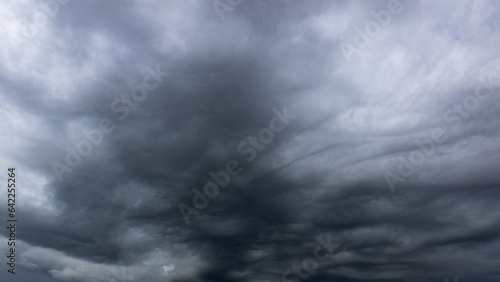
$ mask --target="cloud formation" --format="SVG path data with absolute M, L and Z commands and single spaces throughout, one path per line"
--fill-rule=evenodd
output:
M 202 281 L 441 281 L 459 276 L 459 281 L 497 281 L 500 244 L 499 176 L 500 148 L 498 109 L 500 103 L 499 4 L 494 1 L 323 1 L 305 2 L 288 0 L 266 1 L 49 1 L 42 3 L 29 0 L 0 3 L 4 30 L 0 88 L 1 164 L 16 166 L 19 171 L 18 235 L 19 273 L 14 279 L 2 265 L 0 277 L 8 281 L 171 281 L 178 279 Z M 2 232 L 0 252 L 7 254 L 6 238 Z

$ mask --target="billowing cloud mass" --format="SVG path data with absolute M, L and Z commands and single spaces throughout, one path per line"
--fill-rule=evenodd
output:
M 323 281 L 484 282 L 500 281 L 500 210 L 497 205 L 500 194 L 500 3 L 496 1 L 452 1 L 382 0 L 372 1 L 216 0 L 128 1 L 26 0 L 0 3 L 2 33 L 0 76 L 0 108 L 2 183 L 7 183 L 7 168 L 13 165 L 17 169 L 16 212 L 16 275 L 9 273 L 7 262 L 9 230 L 4 227 L 0 237 L 1 281 L 199 281 L 208 282 Z M 8 219 L 6 188 L 2 194 L 2 218 Z

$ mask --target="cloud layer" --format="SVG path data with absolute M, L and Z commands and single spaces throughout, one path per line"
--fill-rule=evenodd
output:
M 182 276 L 204 281 L 439 281 L 459 277 L 459 281 L 498 281 L 500 238 L 499 182 L 500 144 L 498 112 L 500 103 L 499 4 L 494 1 L 317 1 L 313 3 L 297 1 L 54 1 L 39 4 L 31 0 L 0 4 L 6 41 L 0 47 L 3 63 L 0 69 L 0 125 L 4 133 L 0 158 L 4 166 L 15 165 L 19 172 L 18 272 L 17 281 L 172 281 Z M 6 237 L 0 237 L 1 254 L 8 253 Z M 0 278 L 13 280 L 4 264 Z

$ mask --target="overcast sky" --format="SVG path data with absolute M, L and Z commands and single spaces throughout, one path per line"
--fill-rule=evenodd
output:
M 2 43 L 0 47 L 0 158 L 2 183 L 7 183 L 7 167 L 17 167 L 17 212 L 16 276 L 7 272 L 8 231 L 4 226 L 0 235 L 0 281 L 173 281 L 180 278 L 206 282 L 328 281 L 477 282 L 500 281 L 500 171 L 500 3 L 496 1 L 397 1 L 191 0 L 147 1 L 7 0 L 0 3 Z M 7 192 L 4 188 L 0 216 L 7 227 Z

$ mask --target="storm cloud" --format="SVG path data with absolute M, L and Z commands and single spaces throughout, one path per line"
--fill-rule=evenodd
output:
M 11 275 L 5 262 L 0 268 L 2 281 L 224 281 L 428 281 L 499 281 L 500 213 L 497 201 L 500 197 L 500 51 L 500 4 L 495 1 L 295 1 L 291 0 L 137 1 L 23 1 L 0 3 L 4 39 L 1 45 L 0 92 L 1 161 L 4 170 L 13 164 L 18 171 L 17 275 Z M 8 230 L 1 228 L 0 253 L 8 255 Z

